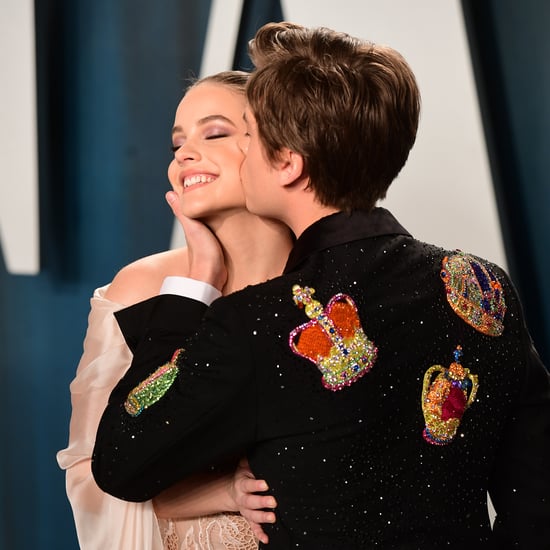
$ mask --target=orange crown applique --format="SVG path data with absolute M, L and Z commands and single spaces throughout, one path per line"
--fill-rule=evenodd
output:
M 313 362 L 322 373 L 322 383 L 325 388 L 335 391 L 350 385 L 372 369 L 377 356 L 377 349 L 373 342 L 369 340 L 362 329 L 356 305 L 351 297 L 341 293 L 332 297 L 325 308 L 316 300 L 312 299 L 315 289 L 294 285 L 292 290 L 295 304 L 305 310 L 306 315 L 312 320 L 293 329 L 289 336 L 289 345 L 293 352 Z
M 454 352 L 455 361 L 450 364 L 449 369 L 439 365 L 433 365 L 425 373 L 423 383 L 421 404 L 425 422 L 423 437 L 429 443 L 435 445 L 445 445 L 451 442 L 455 437 L 463 415 L 466 410 L 474 401 L 478 390 L 478 377 L 460 364 L 460 359 L 462 355 L 462 347 L 458 345 Z

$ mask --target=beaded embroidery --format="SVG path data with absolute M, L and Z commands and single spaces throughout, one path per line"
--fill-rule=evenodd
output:
M 356 306 L 352 298 L 344 294 L 338 294 L 332 297 L 324 310 L 322 304 L 311 297 L 316 291 L 312 288 L 293 285 L 293 298 L 296 305 L 304 310 L 310 321 L 292 330 L 289 336 L 289 345 L 293 352 L 315 363 L 322 374 L 322 383 L 325 388 L 335 391 L 350 385 L 365 374 L 372 368 L 377 356 L 377 349 L 373 342 L 369 340 L 362 329 Z
M 504 329 L 503 322 L 506 310 L 506 306 L 502 286 L 492 271 L 470 255 L 459 253 L 443 259 L 440 274 L 445 286 L 448 302 L 455 313 L 467 323 L 483 334 L 493 336 L 500 336 Z
M 454 353 L 454 361 L 447 369 L 440 365 L 435 365 L 429 368 L 424 375 L 421 404 L 425 421 L 423 436 L 428 443 L 436 445 L 446 445 L 454 439 L 462 417 L 465 411 L 474 401 L 478 388 L 478 380 L 477 375 L 471 374 L 469 370 L 460 364 L 462 353 L 462 347 L 458 345 Z M 437 373 L 433 380 L 434 373 Z
M 124 404 L 125 409 L 128 414 L 134 417 L 138 416 L 142 411 L 157 402 L 166 393 L 173 383 L 178 373 L 177 361 L 180 353 L 184 350 L 180 349 L 174 353 L 171 361 L 160 367 L 130 392 Z

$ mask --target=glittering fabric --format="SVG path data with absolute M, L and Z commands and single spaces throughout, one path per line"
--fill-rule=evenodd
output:
M 504 295 L 501 284 L 492 270 L 479 260 L 468 254 L 458 253 L 444 258 L 442 262 L 441 277 L 444 282 L 449 304 L 455 313 L 474 328 L 484 334 L 492 336 L 500 336 L 505 328 L 503 323 L 506 310 Z
M 343 294 L 338 294 L 332 298 L 324 310 L 320 302 L 312 298 L 315 289 L 294 285 L 292 289 L 295 303 L 298 307 L 305 308 L 305 312 L 311 321 L 296 328 L 290 333 L 289 344 L 294 353 L 310 360 L 317 365 L 322 374 L 322 383 L 325 388 L 332 390 L 339 390 L 351 384 L 370 370 L 376 360 L 377 348 L 367 337 L 362 329 L 356 306 L 351 297 Z
M 506 328 L 501 337 L 489 337 L 467 324 L 449 307 L 440 274 L 443 258 L 455 252 L 420 242 L 406 233 L 385 210 L 369 212 L 338 213 L 319 220 L 299 237 L 282 276 L 216 300 L 205 314 L 196 340 L 174 334 L 188 315 L 188 302 L 170 296 L 170 307 L 150 315 L 135 307 L 136 327 L 157 325 L 158 330 L 148 332 L 134 358 L 134 377 L 119 382 L 119 399 L 111 399 L 98 434 L 94 462 L 104 484 L 125 498 L 140 499 L 231 452 L 232 456 L 244 449 L 255 477 L 266 480 L 277 503 L 275 524 L 264 525 L 270 541 L 265 549 L 334 550 L 462 550 L 466 548 L 547 548 L 550 537 L 550 443 L 549 377 L 532 344 L 514 288 L 503 269 L 490 265 L 506 295 Z M 353 297 L 364 330 L 378 349 L 375 367 L 342 391 L 327 391 L 317 367 L 291 350 L 288 334 L 310 320 L 294 302 L 290 290 L 294 284 L 315 289 L 315 296 L 324 306 L 338 293 Z M 463 415 L 453 440 L 447 445 L 429 445 L 421 435 L 426 424 L 419 400 L 426 370 L 434 364 L 448 367 L 458 343 L 465 352 L 463 364 L 480 378 L 476 399 Z M 176 381 L 160 402 L 135 418 L 120 409 L 129 391 L 184 344 L 186 349 Z M 462 389 L 452 391 L 441 405 L 441 418 L 452 419 L 463 407 Z M 500 510 L 493 529 L 487 509 L 487 491 Z M 340 301 L 332 313 L 348 319 L 346 301 Z M 150 356 L 162 349 L 162 358 L 151 367 Z M 307 344 L 308 355 L 319 345 Z
M 125 409 L 128 414 L 135 417 L 162 398 L 171 386 L 176 378 L 178 371 L 176 363 L 179 354 L 181 350 L 177 350 L 174 355 L 171 361 L 165 364 L 160 367 L 130 392 L 124 404 Z
M 454 438 L 465 410 L 471 405 L 475 398 L 478 388 L 478 378 L 459 363 L 462 355 L 462 349 L 459 345 L 454 353 L 456 359 L 447 369 L 438 364 L 431 367 L 425 372 L 422 391 L 422 408 L 426 425 L 423 434 L 425 440 L 429 443 L 437 445 L 445 445 L 451 442 Z

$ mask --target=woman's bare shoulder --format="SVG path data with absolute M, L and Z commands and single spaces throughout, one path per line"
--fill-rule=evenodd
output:
M 123 267 L 117 274 L 107 289 L 106 298 L 112 301 L 129 306 L 157 295 L 166 276 L 188 276 L 188 259 L 187 248 L 174 249 L 141 258 Z

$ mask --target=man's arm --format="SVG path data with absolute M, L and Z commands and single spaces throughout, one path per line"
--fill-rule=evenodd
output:
M 136 348 L 131 368 L 115 388 L 100 423 L 93 456 L 92 470 L 97 483 L 105 491 L 124 500 L 142 501 L 153 497 L 180 479 L 224 460 L 242 455 L 254 439 L 255 411 L 255 375 L 247 355 L 247 346 L 234 335 L 236 314 L 219 299 L 207 312 L 197 335 L 185 343 L 186 331 L 179 328 L 188 313 L 189 300 L 172 295 L 155 299 L 161 302 L 151 309 L 142 338 Z M 187 347 L 177 361 L 175 377 L 171 383 L 152 385 L 141 394 L 149 404 L 135 416 L 126 411 L 125 405 L 131 392 L 169 359 L 175 349 L 183 345 Z
M 537 361 L 530 366 L 522 397 L 505 429 L 505 440 L 500 450 L 496 469 L 492 477 L 490 494 L 497 513 L 494 529 L 500 543 L 499 548 L 513 548 L 515 544 L 535 550 L 545 548 L 550 540 L 550 386 L 547 370 Z
M 513 548 L 518 547 L 536 550 L 547 549 L 550 539 L 550 376 L 537 354 L 524 323 L 518 298 L 511 287 L 506 295 L 514 298 L 509 302 L 517 304 L 517 311 L 514 316 L 519 324 L 520 340 L 517 345 L 524 350 L 524 376 L 520 396 L 515 404 L 504 431 L 504 439 L 498 453 L 496 466 L 491 479 L 490 495 L 497 513 L 494 528 L 498 548 Z

